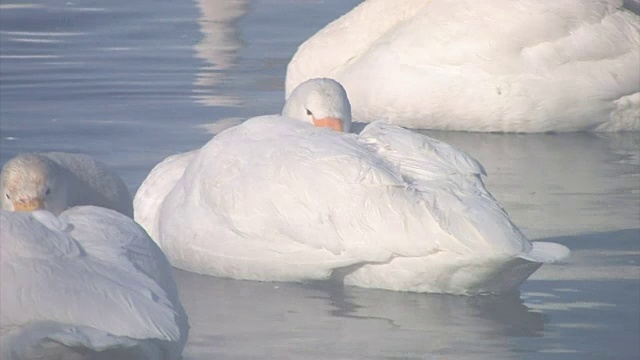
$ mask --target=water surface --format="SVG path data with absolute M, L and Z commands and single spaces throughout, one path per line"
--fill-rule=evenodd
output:
M 469 151 L 488 171 L 487 186 L 531 239 L 559 242 L 574 250 L 566 264 L 542 266 L 516 293 L 500 296 L 468 297 L 404 293 L 340 287 L 329 284 L 286 284 L 225 280 L 176 271 L 177 282 L 192 324 L 184 359 L 521 359 L 639 359 L 640 351 L 640 135 L 633 133 L 611 134 L 546 134 L 530 135 L 423 132 Z M 151 168 L 170 154 L 202 146 L 213 134 L 250 116 L 279 112 L 283 103 L 283 87 L 286 65 L 299 43 L 358 2 L 354 0 L 244 0 L 180 2 L 142 0 L 134 1 L 3 1 L 0 5 L 0 160 L 4 162 L 20 151 L 66 151 L 87 153 L 114 166 L 134 193 Z

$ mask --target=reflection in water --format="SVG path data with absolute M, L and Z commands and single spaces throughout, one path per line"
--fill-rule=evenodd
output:
M 176 275 L 182 300 L 190 316 L 191 334 L 184 359 L 233 357 L 276 358 L 384 358 L 389 357 L 422 358 L 427 354 L 436 354 L 458 358 L 493 359 L 497 355 L 507 358 L 518 358 L 511 353 L 505 339 L 512 336 L 525 337 L 539 336 L 543 330 L 544 315 L 532 311 L 522 304 L 518 294 L 472 297 L 394 292 L 340 286 L 332 283 L 297 284 L 253 282 L 221 279 L 178 271 Z
M 499 295 L 483 296 L 460 296 L 440 294 L 432 294 L 410 293 L 366 289 L 353 287 L 336 288 L 330 295 L 342 296 L 346 303 L 352 302 L 356 306 L 350 311 L 343 314 L 347 316 L 352 316 L 360 318 L 377 318 L 386 319 L 399 329 L 416 330 L 437 334 L 446 338 L 455 333 L 470 331 L 489 331 L 490 334 L 504 336 L 538 336 L 543 329 L 543 319 L 541 315 L 530 311 L 523 303 L 518 292 Z
M 198 103 L 210 106 L 237 106 L 241 104 L 240 98 L 226 95 L 214 94 L 215 90 L 225 78 L 224 72 L 234 67 L 237 61 L 237 52 L 244 45 L 239 37 L 239 32 L 236 21 L 248 12 L 248 0 L 197 0 L 197 5 L 201 13 L 198 23 L 204 36 L 201 42 L 195 45 L 196 56 L 205 61 L 206 65 L 199 70 L 195 82 L 194 97 Z

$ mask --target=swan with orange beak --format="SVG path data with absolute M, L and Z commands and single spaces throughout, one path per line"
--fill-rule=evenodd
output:
M 374 121 L 357 134 L 348 133 L 351 123 L 350 105 L 346 92 L 338 82 L 328 79 L 312 79 L 296 88 L 288 99 L 281 116 L 258 116 L 218 134 L 200 149 L 169 157 L 155 167 L 141 185 L 134 200 L 135 219 L 162 248 L 174 267 L 202 274 L 239 279 L 265 281 L 285 281 L 336 280 L 346 285 L 402 291 L 468 294 L 511 292 L 542 264 L 557 261 L 569 255 L 569 250 L 562 245 L 544 242 L 530 243 L 482 183 L 483 167 L 469 155 L 445 143 L 396 126 Z
M 310 123 L 318 127 L 326 127 L 341 132 L 349 132 L 351 124 L 351 110 L 350 103 L 346 101 L 347 95 L 343 87 L 336 80 L 325 78 L 320 79 L 311 79 L 301 84 L 291 93 L 283 109 L 282 115 L 294 119 L 302 120 Z

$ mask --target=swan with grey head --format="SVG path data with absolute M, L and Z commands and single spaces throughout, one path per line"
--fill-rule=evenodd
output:
M 0 187 L 2 194 L 0 201 L 3 209 L 11 211 L 20 211 L 47 210 L 57 215 L 66 209 L 74 206 L 87 205 L 99 206 L 112 209 L 133 218 L 132 197 L 122 179 L 110 168 L 105 164 L 87 155 L 61 152 L 49 153 L 21 153 L 8 161 L 3 167 L 0 176 Z

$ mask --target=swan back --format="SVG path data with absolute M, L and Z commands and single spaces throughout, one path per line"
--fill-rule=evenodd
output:
M 178 359 L 186 340 L 188 331 L 187 318 L 179 300 L 170 265 L 160 250 L 139 226 L 129 218 L 112 210 L 95 207 L 76 207 L 62 213 L 59 217 L 43 210 L 30 213 L 1 211 L 0 246 L 3 261 L 0 265 L 2 278 L 0 296 L 1 303 L 0 318 L 3 329 L 11 333 L 3 343 L 3 351 L 32 351 L 31 346 L 40 346 L 40 341 L 47 340 L 69 347 L 100 351 L 112 348 L 138 348 L 160 353 L 168 359 Z
M 368 0 L 321 30 L 302 44 L 288 65 L 286 87 L 288 93 L 307 79 L 315 77 L 331 77 L 342 83 L 349 94 L 355 120 L 367 122 L 382 120 L 407 127 L 449 130 L 517 132 L 573 131 L 615 131 L 640 129 L 640 66 L 640 17 L 624 8 L 621 0 L 593 1 L 571 0 L 548 1 L 540 0 L 498 0 L 489 2 L 436 0 L 432 1 L 410 0 L 392 1 Z

